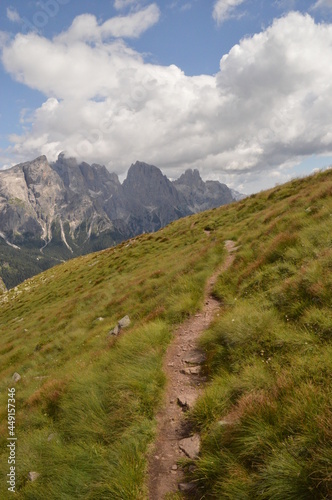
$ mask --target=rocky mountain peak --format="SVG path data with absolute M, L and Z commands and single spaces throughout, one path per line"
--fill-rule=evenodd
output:
M 197 169 L 187 169 L 175 182 L 176 185 L 182 184 L 185 185 L 192 187 L 200 187 L 204 184 L 199 172 Z
M 188 169 L 173 183 L 177 190 L 184 196 L 186 203 L 190 210 L 194 213 L 216 207 L 233 201 L 233 197 L 231 191 L 226 185 L 216 181 L 208 181 L 204 182 L 201 177 L 198 170 L 194 170 Z
M 24 174 L 27 186 L 29 187 L 32 186 L 44 184 L 48 184 L 54 180 L 52 170 L 45 155 L 44 155 L 37 158 L 31 162 L 26 162 L 20 165 Z
M 150 183 L 152 178 L 154 180 L 158 179 L 162 179 L 164 177 L 160 169 L 153 165 L 148 164 L 140 161 L 136 161 L 135 164 L 132 164 L 129 169 L 127 174 L 126 183 L 133 183 L 131 182 L 137 183 L 137 182 L 146 184 L 146 182 Z
M 77 176 L 78 172 L 78 164 L 76 158 L 67 158 L 64 153 L 60 153 L 57 160 L 51 164 L 54 171 L 56 171 L 63 181 L 65 186 L 74 191 L 81 188 L 81 183 L 79 177 Z
M 41 156 L 30 162 L 22 163 L 0 173 L 0 245 L 4 250 L 4 256 L 0 256 L 0 271 L 2 259 L 11 260 L 6 255 L 11 252 L 20 252 L 21 256 L 22 268 L 16 268 L 17 276 L 4 282 L 10 286 L 15 285 L 22 276 L 27 278 L 32 270 L 44 269 L 60 260 L 65 260 L 74 256 L 108 247 L 144 232 L 152 232 L 181 217 L 233 201 L 232 194 L 226 186 L 216 181 L 202 181 L 198 170 L 187 170 L 177 181 L 172 182 L 155 166 L 139 161 L 131 165 L 126 178 L 122 185 L 116 173 L 111 173 L 102 165 L 80 162 L 61 153 L 55 162 L 49 163 L 45 156 Z
M 124 192 L 133 199 L 139 198 L 143 203 L 149 205 L 159 203 L 161 199 L 168 199 L 173 198 L 177 203 L 180 202 L 179 194 L 171 182 L 166 176 L 162 174 L 161 170 L 155 166 L 147 164 L 143 162 L 137 161 L 136 163 L 131 165 L 126 178 L 123 183 Z
M 76 158 L 66 157 L 64 153 L 60 153 L 57 160 L 51 164 L 53 170 L 57 172 L 62 179 L 66 187 L 78 194 L 93 192 L 106 194 L 105 193 L 112 185 L 115 190 L 121 186 L 117 175 L 108 171 L 105 166 L 96 164 L 91 165 L 85 162 L 78 163 Z

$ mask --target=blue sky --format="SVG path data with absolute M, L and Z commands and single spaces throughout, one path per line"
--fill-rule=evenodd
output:
M 0 6 L 1 88 L 0 115 L 0 169 L 45 154 L 53 161 L 60 151 L 87 161 L 103 163 L 122 177 L 131 163 L 139 160 L 157 164 L 169 177 L 176 178 L 187 168 L 198 168 L 204 178 L 217 179 L 247 193 L 258 191 L 332 163 L 332 130 L 330 124 L 332 93 L 331 74 L 332 48 L 332 0 L 270 0 L 174 0 L 153 2 L 146 0 L 26 0 L 3 1 Z

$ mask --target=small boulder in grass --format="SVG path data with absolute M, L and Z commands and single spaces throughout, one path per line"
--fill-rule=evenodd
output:
M 129 316 L 127 315 L 125 316 L 121 319 L 119 320 L 118 325 L 120 328 L 124 328 L 129 326 L 131 322 Z
M 129 316 L 127 315 L 120 319 L 117 324 L 108 334 L 109 338 L 111 336 L 117 336 L 120 332 L 122 328 L 125 328 L 129 326 L 131 322 Z
M 117 336 L 119 334 L 120 330 L 119 326 L 117 324 L 108 334 L 109 338 L 111 336 Z
M 28 473 L 28 480 L 32 482 L 36 481 L 40 475 L 40 473 L 33 471 L 32 471 Z
M 15 372 L 12 377 L 13 382 L 18 382 L 21 378 L 20 374 L 16 372 Z

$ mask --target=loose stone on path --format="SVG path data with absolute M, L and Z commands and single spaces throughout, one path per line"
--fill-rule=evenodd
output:
M 183 439 L 179 442 L 179 446 L 180 448 L 189 458 L 194 459 L 198 456 L 200 448 L 200 441 L 201 443 L 200 437 L 197 433 L 193 436 L 188 438 Z

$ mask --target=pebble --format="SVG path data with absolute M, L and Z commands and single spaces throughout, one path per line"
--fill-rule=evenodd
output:
M 16 372 L 15 372 L 12 377 L 12 379 L 14 382 L 18 382 L 21 378 L 20 374 L 19 374 Z
M 38 478 L 40 475 L 40 473 L 33 471 L 32 471 L 28 473 L 28 477 L 29 481 L 33 482 L 38 479 Z

